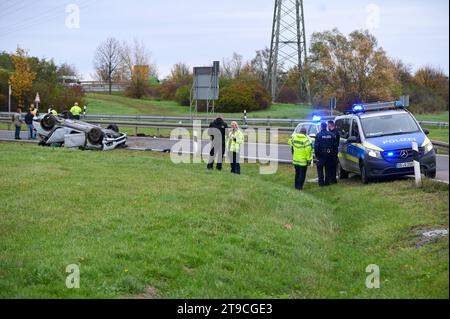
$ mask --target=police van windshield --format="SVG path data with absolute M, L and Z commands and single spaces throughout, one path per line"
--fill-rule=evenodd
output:
M 419 126 L 409 114 L 405 113 L 406 114 L 400 114 L 388 115 L 376 117 L 362 118 L 361 120 L 364 133 L 366 138 L 394 135 L 413 133 L 419 132 L 420 130 Z

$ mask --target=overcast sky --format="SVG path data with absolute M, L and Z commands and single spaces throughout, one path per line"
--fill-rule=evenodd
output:
M 144 42 L 158 66 L 161 77 L 166 75 L 174 63 L 181 61 L 193 66 L 208 65 L 214 60 L 230 57 L 234 51 L 241 54 L 247 59 L 252 58 L 257 50 L 270 45 L 274 0 L 110 0 L 75 0 L 71 1 L 51 0 L 0 0 L 0 51 L 14 51 L 18 45 L 29 50 L 30 55 L 55 59 L 57 63 L 67 62 L 76 66 L 87 80 L 93 73 L 93 57 L 97 46 L 110 35 L 122 41 L 136 39 Z M 306 25 L 308 40 L 311 33 L 337 28 L 345 34 L 357 29 L 370 29 L 389 56 L 399 58 L 412 65 L 413 69 L 428 64 L 439 66 L 448 74 L 449 68 L 449 0 L 304 0 Z M 76 12 L 70 4 L 76 4 L 80 9 L 79 25 L 77 25 Z

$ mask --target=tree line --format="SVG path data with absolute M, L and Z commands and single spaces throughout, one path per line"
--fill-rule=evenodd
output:
M 449 77 L 439 68 L 427 65 L 413 72 L 412 67 L 397 59 L 390 58 L 379 44 L 375 36 L 364 30 L 355 31 L 346 36 L 337 29 L 328 31 L 314 33 L 311 38 L 308 60 L 303 69 L 307 76 L 313 105 L 318 108 L 326 108 L 330 98 L 337 98 L 339 110 L 344 110 L 354 103 L 394 100 L 405 94 L 410 95 L 413 111 L 421 113 L 429 113 L 449 110 Z M 147 74 L 133 72 L 133 65 L 148 64 L 150 76 L 157 77 L 156 64 L 149 63 L 150 55 L 143 45 L 129 46 L 111 38 L 106 41 L 99 47 L 95 60 L 96 69 L 100 79 L 109 82 L 120 79 L 131 81 L 124 94 L 136 98 L 147 97 L 168 100 L 176 100 L 182 105 L 189 105 L 192 76 L 191 67 L 182 62 L 175 64 L 170 73 L 161 83 L 151 83 L 146 80 Z M 221 71 L 221 97 L 218 103 L 218 110 L 225 112 L 235 112 L 268 108 L 273 100 L 268 91 L 269 81 L 268 73 L 270 52 L 267 48 L 256 52 L 254 59 L 245 62 L 241 55 L 235 52 L 230 59 L 223 59 Z M 286 74 L 281 74 L 278 82 L 283 83 L 276 98 L 277 103 L 296 103 L 300 101 L 299 90 L 300 72 L 293 66 Z
M 18 106 L 24 110 L 34 103 L 36 94 L 39 93 L 40 98 L 43 103 L 39 106 L 43 109 L 51 107 L 59 111 L 69 108 L 77 101 L 80 105 L 85 104 L 84 93 L 80 86 L 64 86 L 61 80 L 62 77 L 67 76 L 78 77 L 78 72 L 74 66 L 66 63 L 58 65 L 52 60 L 42 59 L 35 57 L 30 57 L 25 49 L 19 47 L 14 53 L 0 52 L 0 111 L 8 111 L 8 102 L 9 88 L 10 84 L 12 88 L 11 105 L 11 109 L 15 110 Z

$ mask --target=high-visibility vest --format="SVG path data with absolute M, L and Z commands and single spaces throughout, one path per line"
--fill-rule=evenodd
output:
M 81 114 L 82 113 L 82 109 L 78 106 L 73 106 L 70 111 L 74 116 L 77 116 Z
M 302 134 L 293 134 L 291 138 L 288 143 L 293 149 L 293 164 L 299 166 L 308 166 L 308 164 L 313 158 L 313 150 L 311 141 L 306 135 Z
M 54 116 L 58 115 L 57 111 L 55 110 L 53 110 L 51 111 L 52 115 L 56 115 Z
M 240 145 L 244 143 L 244 134 L 239 130 L 233 131 L 235 130 L 230 130 L 226 143 L 227 145 L 227 150 L 230 152 L 239 153 L 240 151 Z

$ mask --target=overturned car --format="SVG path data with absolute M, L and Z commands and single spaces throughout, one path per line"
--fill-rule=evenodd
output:
M 119 132 L 117 125 L 110 125 L 107 129 L 88 123 L 78 120 L 68 119 L 61 116 L 57 116 L 50 114 L 46 114 L 34 118 L 33 123 L 38 135 L 40 139 L 40 145 L 56 145 L 63 146 L 67 148 L 76 148 L 98 150 L 110 150 L 121 147 L 126 147 L 127 135 Z

